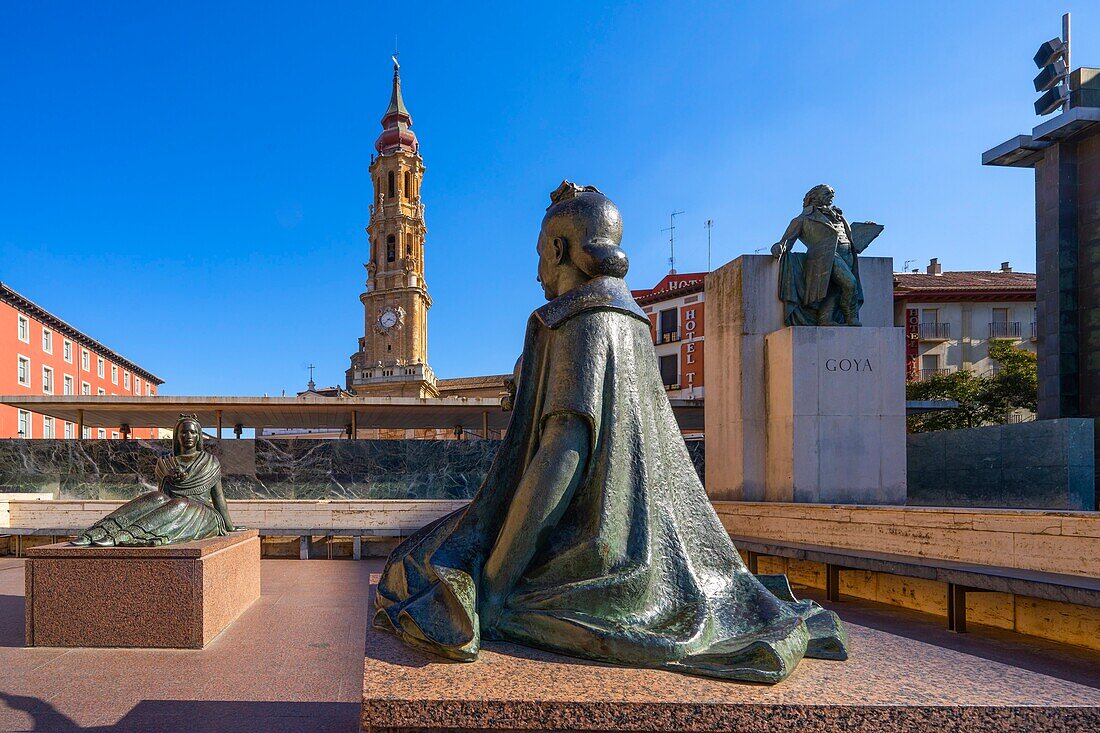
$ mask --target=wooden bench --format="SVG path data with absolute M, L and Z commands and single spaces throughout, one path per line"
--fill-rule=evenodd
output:
M 327 538 L 338 537 L 350 537 L 352 541 L 352 557 L 356 560 L 362 559 L 362 537 L 386 537 L 400 539 L 406 535 L 396 530 L 386 530 L 353 528 L 343 529 L 325 528 L 321 529 L 313 528 L 259 528 L 259 537 L 299 537 L 299 558 L 304 560 L 311 558 L 313 546 L 313 537 L 322 536 Z M 9 535 L 16 538 L 27 536 L 42 537 L 50 537 L 56 543 L 64 538 L 75 536 L 79 531 L 71 528 L 49 528 L 37 529 L 15 528 L 4 528 L 2 536 Z M 17 538 L 14 551 L 16 558 L 21 555 L 21 544 Z
M 938 581 L 947 584 L 947 623 L 949 630 L 961 633 L 966 631 L 966 597 L 967 593 L 996 592 L 1100 608 L 1100 578 L 1013 568 L 972 564 L 939 559 L 812 545 L 777 542 L 765 539 L 733 536 L 732 540 L 739 549 L 747 553 L 749 571 L 757 573 L 759 556 L 783 557 L 820 563 L 826 565 L 826 597 L 833 602 L 840 602 L 839 581 L 841 572 L 847 570 L 872 571 Z

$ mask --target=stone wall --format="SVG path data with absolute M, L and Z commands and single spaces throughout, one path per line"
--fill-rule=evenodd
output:
M 907 504 L 915 506 L 994 507 L 1041 509 L 1092 510 L 1096 508 L 1097 498 L 1094 481 L 1094 420 L 1082 418 L 1062 418 L 958 430 L 908 434 L 907 439 L 908 488 Z
M 221 460 L 225 493 L 228 499 L 468 499 L 475 493 L 490 468 L 499 442 L 490 440 L 315 440 L 309 439 L 207 440 L 205 448 Z M 155 488 L 154 471 L 157 457 L 171 453 L 171 441 L 25 440 L 0 440 L 0 493 L 46 493 L 61 499 L 126 500 Z M 703 469 L 703 441 L 688 441 L 689 451 L 701 476 Z

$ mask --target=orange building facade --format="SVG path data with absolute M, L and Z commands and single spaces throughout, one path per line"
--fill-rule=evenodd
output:
M 704 273 L 669 274 L 650 290 L 632 290 L 632 295 L 650 319 L 652 336 L 662 380 L 670 398 L 702 400 L 704 396 Z
M 0 394 L 15 395 L 155 396 L 163 380 L 111 350 L 0 282 L 0 380 Z M 77 424 L 0 404 L 0 438 L 121 438 L 123 433 L 121 426 L 105 428 L 85 428 L 83 436 L 77 436 Z M 148 428 L 135 428 L 129 435 L 133 438 L 156 438 L 157 430 Z

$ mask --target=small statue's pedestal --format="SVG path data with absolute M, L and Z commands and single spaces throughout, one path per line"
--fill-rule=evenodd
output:
M 29 549 L 26 564 L 26 646 L 187 648 L 201 649 L 236 619 L 260 594 L 260 542 L 257 530 L 244 530 L 220 537 L 161 547 L 76 547 L 66 542 Z
M 891 327 L 799 327 L 786 327 L 764 337 L 767 395 L 765 500 L 783 502 L 871 504 L 904 504 L 906 500 L 906 459 L 904 330 Z

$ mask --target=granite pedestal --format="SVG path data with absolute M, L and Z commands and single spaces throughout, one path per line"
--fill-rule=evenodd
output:
M 906 444 L 903 328 L 801 327 L 784 328 L 765 336 L 767 400 L 766 483 L 765 497 L 767 501 L 903 505 L 906 501 Z
M 1080 731 L 1100 729 L 1100 692 L 1094 688 L 849 623 L 852 656 L 846 663 L 804 659 L 786 681 L 773 686 L 729 682 L 661 671 L 624 668 L 568 658 L 508 644 L 488 643 L 475 663 L 449 662 L 405 646 L 397 638 L 372 630 L 368 632 L 360 729 L 369 733 L 420 731 L 729 731 L 760 733 L 796 731 L 859 731 L 865 733 L 938 730 L 983 733 L 1018 731 Z
M 260 541 L 256 529 L 198 541 L 160 547 L 77 547 L 65 542 L 29 549 L 26 564 L 26 646 L 80 647 L 202 648 L 221 632 L 260 596 Z

